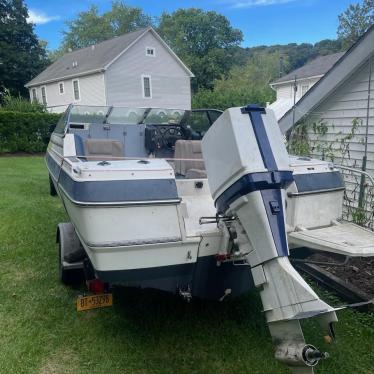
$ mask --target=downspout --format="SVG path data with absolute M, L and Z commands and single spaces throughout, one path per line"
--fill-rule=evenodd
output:
M 297 84 L 297 77 L 295 74 L 293 86 L 294 91 L 293 95 L 293 99 L 292 118 L 292 125 L 288 130 L 286 133 L 286 138 L 289 143 L 291 142 L 291 138 L 292 130 L 294 126 L 295 122 L 295 106 L 296 102 Z
M 106 71 L 105 68 L 102 72 L 103 76 L 104 92 L 105 98 L 105 105 L 108 106 L 108 99 L 107 84 L 106 75 Z
M 295 123 L 295 107 L 296 101 L 297 85 L 297 77 L 295 74 L 294 83 L 294 88 L 293 86 L 294 90 L 293 105 L 292 122 L 292 129 Z
M 368 141 L 369 121 L 371 93 L 372 66 L 372 58 L 370 58 L 369 63 L 369 72 L 368 89 L 366 117 L 365 141 L 364 148 L 364 154 L 362 162 L 362 171 L 366 172 L 367 161 Z M 364 204 L 365 192 L 365 174 L 361 174 L 359 198 L 358 205 L 359 208 L 363 208 Z

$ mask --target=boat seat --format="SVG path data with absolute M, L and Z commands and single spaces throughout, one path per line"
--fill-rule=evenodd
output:
M 94 161 L 111 160 L 115 159 L 119 157 L 124 157 L 124 152 L 123 145 L 120 140 L 112 139 L 99 139 L 87 138 L 84 142 L 84 147 L 85 155 L 88 161 Z
M 202 155 L 201 142 L 200 140 L 178 140 L 175 144 L 175 152 L 174 156 L 175 160 L 174 162 L 176 175 L 177 174 L 184 176 L 191 179 L 198 178 L 206 178 L 207 176 L 203 159 Z M 189 159 L 185 161 L 178 159 Z

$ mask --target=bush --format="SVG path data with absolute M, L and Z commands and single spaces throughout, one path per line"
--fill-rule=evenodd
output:
M 26 152 L 30 153 L 39 152 L 45 152 L 50 136 L 60 117 L 60 114 L 42 113 L 29 113 L 5 111 L 0 110 L 0 153 L 11 152 Z
M 20 96 L 16 97 L 12 96 L 7 92 L 2 99 L 2 103 L 0 107 L 0 111 L 11 111 L 29 113 L 43 113 L 47 112 L 44 105 L 35 101 L 31 102 L 25 99 Z

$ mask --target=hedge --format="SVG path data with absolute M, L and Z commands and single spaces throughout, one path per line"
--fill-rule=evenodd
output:
M 60 114 L 45 113 L 31 113 L 4 111 L 0 111 L 0 153 L 11 152 L 26 152 L 30 153 L 45 152 L 50 136 L 60 117 Z

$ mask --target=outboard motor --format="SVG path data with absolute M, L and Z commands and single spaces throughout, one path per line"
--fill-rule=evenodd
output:
M 276 346 L 276 358 L 292 368 L 295 373 L 313 373 L 313 368 L 320 359 L 328 355 L 305 343 L 299 320 L 318 315 L 320 320 L 327 328 L 328 333 L 333 339 L 332 322 L 337 321 L 334 309 L 320 299 L 288 261 L 289 252 L 285 224 L 285 189 L 294 180 L 289 165 L 289 159 L 279 127 L 272 111 L 253 105 L 249 105 L 243 108 L 230 108 L 221 115 L 206 133 L 202 141 L 202 147 L 211 193 L 217 209 L 218 217 L 223 217 L 220 227 L 224 224 L 232 237 L 235 250 L 235 259 L 242 258 L 249 264 L 255 285 L 261 288 L 261 298 L 271 335 Z

